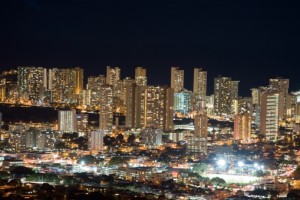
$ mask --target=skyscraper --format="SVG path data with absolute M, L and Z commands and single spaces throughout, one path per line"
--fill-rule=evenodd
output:
M 48 87 L 51 92 L 52 96 L 52 101 L 60 103 L 60 102 L 64 102 L 77 103 L 79 95 L 83 88 L 83 69 L 76 67 L 77 68 L 59 69 L 57 68 L 49 69 L 49 72 Z
M 126 116 L 125 121 L 125 127 L 130 128 L 134 128 L 135 126 L 136 108 L 137 104 L 135 96 L 136 92 L 136 85 L 135 80 L 129 79 L 131 78 L 127 78 L 124 80 L 125 88 L 125 105 L 126 109 L 125 116 Z
M 99 127 L 100 131 L 105 130 L 109 130 L 112 128 L 113 120 L 113 107 L 112 103 L 113 97 L 112 99 L 113 93 L 112 86 L 106 84 L 101 86 L 100 94 L 99 111 Z
M 96 109 L 100 109 L 98 107 L 100 103 L 101 97 L 102 99 L 101 95 L 102 85 L 104 85 L 106 81 L 106 77 L 104 75 L 100 75 L 98 76 L 94 76 L 88 77 L 88 80 L 87 89 L 89 89 L 91 94 L 91 100 L 90 104 L 91 102 L 90 106 Z
M 112 67 L 108 66 L 107 66 L 106 75 L 106 84 L 112 85 L 114 87 L 116 86 L 118 81 L 120 80 L 120 77 L 121 71 L 119 67 L 110 68 Z
M 230 77 L 218 77 L 214 79 L 214 105 L 215 113 L 219 115 L 224 114 L 230 114 L 232 110 L 231 108 L 232 104 L 232 82 Z
M 161 87 L 147 86 L 145 90 L 145 96 L 144 94 L 145 99 L 144 116 L 145 114 L 143 125 L 143 127 L 146 127 L 153 126 L 162 128 L 164 130 L 172 130 L 173 128 L 173 103 L 174 93 L 172 89 L 165 87 Z
M 183 90 L 176 93 L 174 93 L 174 110 L 176 113 L 187 114 L 188 114 L 188 112 L 192 110 L 192 92 L 185 90 Z
M 0 102 L 4 102 L 6 98 L 6 79 L 4 78 L 0 78 Z
M 207 154 L 207 134 L 208 122 L 208 118 L 206 115 L 202 114 L 198 114 L 195 116 L 194 123 L 194 128 L 193 145 L 193 152 L 197 152 L 205 154 Z
M 239 82 L 241 81 L 231 81 L 231 92 L 232 90 L 231 96 L 232 100 L 238 100 L 239 96 L 238 97 Z
M 43 98 L 43 94 L 47 87 L 47 72 L 45 68 L 39 67 L 18 67 L 18 89 L 20 100 L 23 100 L 28 101 L 26 100 L 36 101 L 40 100 Z
M 282 94 L 280 98 L 282 98 L 283 104 L 283 115 L 287 115 L 288 114 L 288 110 L 291 108 L 291 104 L 288 91 L 289 89 L 289 79 L 280 78 L 280 77 L 278 78 L 270 79 L 269 82 L 269 88 L 274 90 L 278 90 Z M 282 117 L 281 115 L 280 117 Z
M 146 69 L 142 67 L 137 67 L 135 70 L 135 81 L 138 86 L 147 86 L 147 80 Z
M 103 138 L 105 134 L 105 131 L 97 130 L 93 130 L 95 131 L 91 131 L 89 135 L 89 143 L 90 151 L 96 154 L 98 154 L 99 151 L 103 151 L 104 149 L 104 145 Z
M 81 113 L 76 115 L 77 121 L 77 131 L 79 132 L 86 133 L 88 129 L 88 114 L 85 114 Z
M 242 114 L 235 115 L 234 120 L 234 139 L 236 140 L 240 140 L 244 142 L 248 142 L 250 141 L 251 133 L 251 124 L 252 118 L 250 113 L 240 113 Z
M 280 93 L 275 91 L 269 90 L 267 90 L 262 92 L 261 97 L 261 102 L 260 123 L 260 133 L 264 135 L 265 136 L 267 140 L 276 140 L 278 135 L 279 127 L 279 117 L 281 112 L 282 114 L 282 108 L 280 105 Z
M 180 70 L 179 67 L 171 67 L 171 88 L 174 89 L 174 92 L 178 92 L 182 90 L 184 87 L 184 70 Z
M 77 130 L 77 123 L 76 114 L 76 110 L 72 109 L 73 110 L 59 110 L 58 113 L 58 125 L 59 131 L 66 132 L 76 132 Z
M 193 88 L 193 92 L 195 95 L 199 95 L 201 98 L 202 100 L 207 94 L 207 71 L 203 71 L 202 68 L 194 68 L 194 73 Z

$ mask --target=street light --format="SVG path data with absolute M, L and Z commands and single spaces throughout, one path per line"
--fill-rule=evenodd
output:
M 243 167 L 244 166 L 244 162 L 243 161 L 239 161 L 238 164 L 239 167 Z
M 224 159 L 219 159 L 217 162 L 218 165 L 221 166 L 225 166 L 226 162 Z

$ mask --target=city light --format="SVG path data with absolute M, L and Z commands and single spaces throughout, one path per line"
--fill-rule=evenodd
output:
M 218 166 L 222 166 L 221 167 L 226 165 L 226 161 L 223 159 L 219 159 L 217 162 Z
M 239 167 L 243 167 L 244 166 L 244 162 L 243 161 L 239 161 L 238 164 Z

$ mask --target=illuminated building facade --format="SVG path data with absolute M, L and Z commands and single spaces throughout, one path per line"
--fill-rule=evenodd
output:
M 235 115 L 234 120 L 234 139 L 237 140 L 241 140 L 245 142 L 249 142 L 250 141 L 251 133 L 251 127 L 252 117 L 250 113 L 243 113 L 241 114 Z
M 281 93 L 268 90 L 261 92 L 261 102 L 260 123 L 260 133 L 264 135 L 265 136 L 267 140 L 276 140 L 278 135 L 279 127 L 279 122 L 280 112 L 282 112 L 282 107 L 280 104 L 280 94 Z
M 76 114 L 77 124 L 77 131 L 79 132 L 86 133 L 88 130 L 88 114 L 79 113 L 81 114 Z
M 174 92 L 178 92 L 182 90 L 184 87 L 184 70 L 180 70 L 179 67 L 171 67 L 171 88 L 174 89 Z
M 3 102 L 5 101 L 6 97 L 6 79 L 5 78 L 1 78 L 0 81 L 0 101 Z
M 93 130 L 95 131 L 91 131 L 89 135 L 89 143 L 90 151 L 96 154 L 100 151 L 103 151 L 104 149 L 104 145 L 103 138 L 105 134 L 105 131 L 97 130 Z
M 195 116 L 194 123 L 194 134 L 189 138 L 188 143 L 188 150 L 191 152 L 206 154 L 207 154 L 207 134 L 208 122 L 208 118 L 206 115 L 202 114 L 198 114 Z
M 56 68 L 50 69 L 49 68 L 49 72 L 48 87 L 51 92 L 52 96 L 52 102 L 63 103 L 77 103 L 79 96 L 79 95 L 83 88 L 83 69 L 76 67 L 77 68 L 61 69 Z
M 91 94 L 91 99 L 90 106 L 96 108 L 98 107 L 101 99 L 101 90 L 102 85 L 104 85 L 106 81 L 106 77 L 103 75 L 98 75 L 100 76 L 96 76 L 88 77 L 88 80 L 87 89 L 90 90 Z
M 141 142 L 144 144 L 149 145 L 161 145 L 162 143 L 162 133 L 163 133 L 161 129 L 152 127 L 148 127 L 144 129 L 143 129 L 141 133 L 140 134 L 141 138 Z
M 58 113 L 58 130 L 64 132 L 69 132 L 69 133 L 73 132 L 77 132 L 77 123 L 76 114 L 76 110 L 72 109 L 73 110 L 59 110 Z
M 269 88 L 281 92 L 281 94 L 280 98 L 282 98 L 283 106 L 283 111 L 282 115 L 280 115 L 280 118 L 284 116 L 281 116 L 284 115 L 290 114 L 291 104 L 291 103 L 288 91 L 289 89 L 289 79 L 279 78 L 274 78 L 269 80 Z
M 21 101 L 26 101 L 28 100 L 33 101 L 37 101 L 42 100 L 43 96 L 43 94 L 45 91 L 47 87 L 47 71 L 45 68 L 39 67 L 18 67 L 18 88 L 19 96 Z
M 0 98 L 2 102 L 15 103 L 17 102 L 19 94 L 18 83 L 18 79 L 17 70 L 10 70 L 8 71 L 4 71 L 0 76 L 0 90 L 1 96 Z
M 194 68 L 194 72 L 193 87 L 193 92 L 195 95 L 199 95 L 201 97 L 205 97 L 207 94 L 207 71 L 203 71 L 202 68 Z
M 214 79 L 214 107 L 215 113 L 219 115 L 224 114 L 231 114 L 232 108 L 231 110 L 232 102 L 232 81 L 230 77 L 218 77 Z
M 172 130 L 173 128 L 173 113 L 174 93 L 172 89 L 165 87 L 160 87 L 148 86 L 145 90 L 145 101 L 144 116 L 145 114 L 144 121 L 142 127 L 157 126 L 163 129 L 164 130 Z
M 106 73 L 106 84 L 111 85 L 114 91 L 113 93 L 115 93 L 112 95 L 116 96 L 117 92 L 116 94 L 115 90 L 117 86 L 118 81 L 120 81 L 121 71 L 122 70 L 118 67 L 113 67 L 113 68 L 109 66 L 107 66 Z
M 101 99 L 100 97 L 99 108 L 99 127 L 100 131 L 106 130 L 110 130 L 112 128 L 113 120 L 113 109 L 112 105 L 113 95 L 113 90 L 111 85 L 108 85 L 106 84 L 101 86 L 100 93 L 99 92 Z
M 91 90 L 85 89 L 87 90 L 81 90 L 80 94 L 79 95 L 79 100 L 78 104 L 83 108 L 85 108 L 91 106 L 92 95 L 91 94 Z
M 142 67 L 137 67 L 135 70 L 135 81 L 138 86 L 147 86 L 147 80 L 146 69 Z
M 192 92 L 185 90 L 184 90 L 174 93 L 174 110 L 175 114 L 177 112 L 179 113 L 186 114 L 190 111 L 192 110 Z
M 136 85 L 136 81 L 129 78 L 128 78 L 124 80 L 125 88 L 125 105 L 126 109 L 125 116 L 125 127 L 129 128 L 133 128 L 136 127 L 135 120 L 137 110 L 136 108 L 138 105 L 136 101 L 136 92 L 137 88 Z

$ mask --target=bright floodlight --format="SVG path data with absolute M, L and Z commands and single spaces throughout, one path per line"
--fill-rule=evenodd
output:
M 257 168 L 258 168 L 258 164 L 256 163 L 254 163 L 254 167 Z
M 223 159 L 221 159 L 217 161 L 217 164 L 220 166 L 224 166 L 226 163 L 227 162 Z
M 85 165 L 85 162 L 83 161 L 81 161 L 81 165 Z
M 244 165 L 245 164 L 241 161 L 239 161 L 238 164 L 239 167 L 243 167 Z

